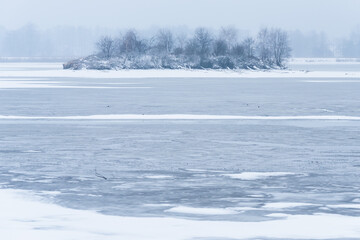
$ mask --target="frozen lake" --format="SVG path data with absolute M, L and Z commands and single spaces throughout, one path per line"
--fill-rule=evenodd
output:
M 264 223 L 292 216 L 329 216 L 348 217 L 360 223 L 360 120 L 351 117 L 360 117 L 360 67 L 353 71 L 355 65 L 338 64 L 333 77 L 330 72 L 335 70 L 322 67 L 315 73 L 292 72 L 246 73 L 228 77 L 226 72 L 209 77 L 209 72 L 193 72 L 194 76 L 180 75 L 156 77 L 155 71 L 137 71 L 143 74 L 135 77 L 109 72 L 102 73 L 65 71 L 56 63 L 19 64 L 0 63 L 0 188 L 29 190 L 32 194 L 42 196 L 44 200 L 70 209 L 91 210 L 107 215 L 142 218 L 146 217 L 244 223 L 251 222 Z M 339 228 L 339 232 L 320 234 L 316 239 L 329 239 L 360 238 L 359 229 L 345 230 Z M 258 237 L 308 239 L 312 232 L 293 236 L 284 234 L 279 230 L 279 235 L 262 235 L 261 231 L 245 239 Z M 234 230 L 234 235 L 194 236 L 190 239 L 244 239 Z M 214 116 L 237 116 L 238 119 L 218 119 Z M 293 69 L 314 71 L 299 65 Z

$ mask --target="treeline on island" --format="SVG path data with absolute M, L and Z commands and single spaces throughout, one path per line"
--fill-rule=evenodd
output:
M 136 30 L 129 30 L 122 36 L 117 38 L 113 38 L 109 36 L 104 36 L 96 43 L 97 49 L 97 53 L 84 58 L 73 60 L 67 63 L 63 64 L 64 69 L 95 69 L 99 70 L 122 69 L 227 69 L 258 69 L 285 68 L 286 64 L 286 60 L 290 55 L 291 51 L 287 32 L 278 28 L 263 28 L 257 33 L 256 37 L 248 37 L 239 41 L 236 29 L 229 27 L 220 29 L 217 34 L 212 33 L 209 29 L 201 27 L 196 29 L 191 37 L 185 35 L 175 34 L 169 29 L 160 29 L 154 36 L 147 38 L 141 38 Z

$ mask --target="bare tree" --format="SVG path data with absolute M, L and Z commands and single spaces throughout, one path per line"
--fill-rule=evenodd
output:
M 286 58 L 290 56 L 291 49 L 289 46 L 289 42 L 287 32 L 284 31 L 280 29 L 272 29 L 270 35 L 270 44 L 272 51 L 274 60 L 276 65 L 280 67 L 283 67 L 283 63 Z
M 209 30 L 205 28 L 201 27 L 202 28 L 198 28 L 195 30 L 194 41 L 197 46 L 198 46 L 198 50 L 197 52 L 201 59 L 203 59 L 209 56 L 211 51 L 211 46 L 213 39 Z
M 263 64 L 266 64 L 271 66 L 273 64 L 272 57 L 272 50 L 270 44 L 270 30 L 267 28 L 262 28 L 259 32 L 257 36 L 257 47 L 258 55 Z
M 187 41 L 188 40 L 188 36 L 186 32 L 180 32 L 176 34 L 176 38 L 174 39 L 176 39 L 175 44 L 176 46 L 181 48 L 184 49 Z
M 107 36 L 103 36 L 96 44 L 96 45 L 102 56 L 107 59 L 111 58 L 113 55 L 115 50 L 115 46 L 114 41 L 111 37 Z
M 291 50 L 289 46 L 289 42 L 287 32 L 277 28 L 274 29 L 262 28 L 258 34 L 257 42 L 257 46 L 260 58 L 263 63 L 269 65 L 269 66 L 276 65 L 283 68 L 283 63 L 286 58 L 290 56 Z
M 221 27 L 219 35 L 219 39 L 221 39 L 225 41 L 229 48 L 233 47 L 234 46 L 238 43 L 238 31 L 236 28 L 229 26 L 227 27 Z
M 244 46 L 241 44 L 237 44 L 231 48 L 231 55 L 236 58 L 243 58 L 245 54 Z
M 213 49 L 215 57 L 216 56 L 223 56 L 227 54 L 228 52 L 228 45 L 225 40 L 221 39 L 217 39 L 214 43 Z
M 168 29 L 162 29 L 160 30 L 159 30 L 156 36 L 157 47 L 160 52 L 168 54 L 172 51 L 174 45 L 174 41 L 172 32 Z
M 121 48 L 121 52 L 125 54 L 126 56 L 133 55 L 137 50 L 138 44 L 137 35 L 135 31 L 133 30 L 128 30 L 125 34 L 123 38 Z
M 189 40 L 188 40 L 185 46 L 184 51 L 185 55 L 187 55 L 189 57 L 193 57 L 197 55 L 198 55 L 198 53 L 200 46 L 199 46 L 197 41 L 195 39 L 191 39 Z
M 242 45 L 244 50 L 244 55 L 246 59 L 250 59 L 254 57 L 255 55 L 255 41 L 252 37 L 248 37 L 242 41 Z
M 290 54 L 290 50 L 288 36 L 286 32 L 279 29 L 272 29 L 264 28 L 259 31 L 256 39 L 249 37 L 240 42 L 237 39 L 237 30 L 230 27 L 220 29 L 218 36 L 214 40 L 212 32 L 205 28 L 197 28 L 194 33 L 190 38 L 186 38 L 186 32 L 182 32 L 175 37 L 170 29 L 161 29 L 153 36 L 149 38 L 140 38 L 135 30 L 129 30 L 117 38 L 103 37 L 97 42 L 97 47 L 99 51 L 99 56 L 108 59 L 116 56 L 119 57 L 107 65 L 115 66 L 117 64 L 117 68 L 179 68 L 183 67 L 196 68 L 251 68 L 255 67 L 264 68 L 270 68 L 275 66 L 284 67 L 284 62 Z M 63 67 L 70 68 L 80 68 L 85 65 L 79 61 L 75 61 Z M 103 61 L 99 60 L 99 69 L 103 69 Z

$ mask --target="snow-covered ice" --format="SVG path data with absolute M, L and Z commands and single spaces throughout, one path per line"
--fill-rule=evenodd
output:
M 235 211 L 230 209 L 214 208 L 198 208 L 183 206 L 178 206 L 166 210 L 165 212 L 180 213 L 192 214 L 199 215 L 221 215 L 236 214 L 239 213 Z
M 119 78 L 137 78 L 135 79 L 144 78 L 332 78 L 343 78 L 347 79 L 360 78 L 360 72 L 359 67 L 357 71 L 334 71 L 330 69 L 321 71 L 287 70 L 268 70 L 264 71 L 254 70 L 240 70 L 236 71 L 230 70 L 188 70 L 190 69 L 178 70 L 164 69 L 158 70 L 154 69 L 146 70 L 123 70 L 117 71 L 113 70 L 109 71 L 89 70 L 76 71 L 72 70 L 62 70 L 61 64 L 57 63 L 42 63 L 42 66 L 37 67 L 36 63 L 0 63 L 0 77 L 11 78 L 38 78 L 55 77 L 59 78 L 63 77 L 70 78 L 106 78 L 110 79 Z M 318 61 L 305 63 L 313 65 L 323 64 L 324 62 Z M 350 63 L 335 62 L 336 65 L 345 65 Z M 355 62 L 356 66 L 360 66 L 360 62 Z M 298 62 L 294 62 L 295 65 L 300 63 Z M 330 62 L 325 62 L 327 64 Z
M 352 209 L 360 209 L 360 204 L 341 204 L 337 205 L 327 205 L 327 207 L 333 208 L 337 208 Z
M 360 152 L 360 98 L 359 93 L 360 71 L 355 63 L 345 63 L 300 60 L 290 63 L 290 70 L 254 71 L 162 70 L 100 71 L 64 71 L 58 63 L 0 63 L 0 236 L 12 240 L 33 239 L 137 239 L 175 240 L 206 239 L 356 239 L 360 237 L 360 186 L 359 164 Z
M 277 209 L 292 208 L 299 207 L 316 206 L 315 204 L 309 203 L 290 202 L 276 202 L 274 203 L 268 203 L 263 206 L 263 208 Z
M 167 218 L 148 218 L 113 216 L 102 215 L 91 211 L 75 210 L 62 207 L 49 203 L 38 197 L 34 197 L 31 193 L 11 190 L 0 190 L 0 224 L 1 236 L 10 240 L 26 239 L 47 240 L 94 239 L 92 240 L 115 239 L 142 240 L 146 239 L 169 240 L 182 240 L 199 238 L 218 239 L 280 238 L 287 239 L 332 239 L 357 238 L 360 233 L 360 222 L 358 217 L 329 214 L 300 215 L 280 214 L 269 214 L 270 220 L 259 222 L 208 221 L 200 221 L 166 217 Z M 180 207 L 178 211 L 190 211 L 196 214 L 222 214 L 227 213 L 216 209 L 206 209 L 202 210 Z
M 154 179 L 166 179 L 173 178 L 173 176 L 165 175 L 148 175 L 150 176 L 145 176 L 145 178 Z

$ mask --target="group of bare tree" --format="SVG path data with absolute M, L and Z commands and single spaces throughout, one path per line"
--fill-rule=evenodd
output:
M 239 41 L 238 31 L 233 27 L 221 28 L 219 32 L 215 34 L 208 29 L 202 27 L 196 29 L 192 36 L 188 37 L 183 34 L 176 34 L 169 29 L 161 29 L 153 36 L 149 38 L 141 38 L 139 34 L 134 30 L 128 30 L 123 36 L 116 38 L 112 38 L 108 36 L 102 37 L 97 43 L 98 54 L 91 57 L 109 61 L 110 65 L 106 67 L 93 65 L 94 68 L 204 68 L 232 69 L 237 68 L 261 68 L 284 67 L 286 58 L 290 56 L 289 38 L 286 32 L 280 29 L 272 29 L 264 28 L 260 30 L 256 37 L 247 37 Z
M 259 31 L 257 38 L 257 47 L 258 55 L 261 61 L 267 65 L 271 65 L 282 66 L 284 59 L 290 56 L 290 50 L 288 37 L 287 33 L 279 29 L 270 29 L 264 28 Z

